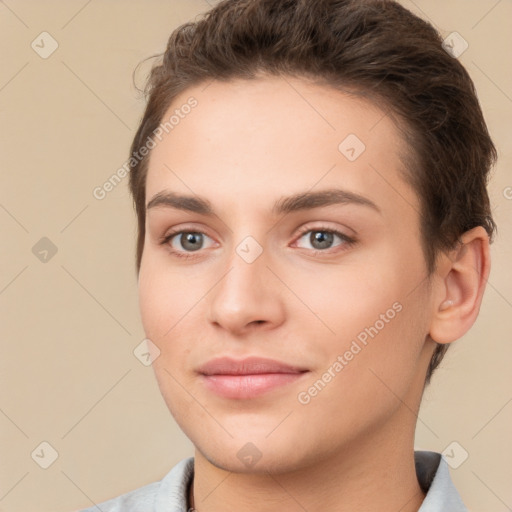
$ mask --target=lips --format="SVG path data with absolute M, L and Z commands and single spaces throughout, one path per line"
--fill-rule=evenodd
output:
M 239 399 L 253 398 L 289 384 L 295 382 L 308 372 L 306 368 L 285 363 L 277 360 L 255 357 L 249 357 L 242 360 L 237 360 L 227 357 L 223 357 L 209 361 L 198 369 L 201 378 L 207 389 L 226 398 Z
M 225 357 L 212 360 L 199 368 L 199 373 L 206 375 L 248 375 L 272 373 L 286 373 L 290 374 L 297 373 L 301 373 L 308 370 L 297 366 L 289 365 L 285 363 L 270 359 L 255 357 L 249 357 L 242 360 L 237 360 Z

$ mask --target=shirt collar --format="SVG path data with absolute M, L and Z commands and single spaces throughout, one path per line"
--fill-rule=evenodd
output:
M 462 500 L 451 479 L 448 465 L 444 458 L 439 453 L 428 451 L 415 451 L 415 456 L 416 470 L 419 484 L 426 493 L 426 496 L 418 512 L 468 512 Z

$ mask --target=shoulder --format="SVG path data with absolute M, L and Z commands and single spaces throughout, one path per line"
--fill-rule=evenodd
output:
M 158 490 L 160 486 L 160 482 L 154 482 L 107 501 L 97 504 L 79 512 L 97 512 L 99 508 L 103 512 L 143 512 L 153 510 L 152 507 L 158 494 Z
M 187 491 L 188 485 L 193 474 L 193 465 L 194 459 L 191 457 L 181 461 L 168 472 L 162 480 L 148 484 L 119 496 L 77 512 L 96 512 L 99 510 L 105 512 L 177 512 L 182 510 L 187 511 Z

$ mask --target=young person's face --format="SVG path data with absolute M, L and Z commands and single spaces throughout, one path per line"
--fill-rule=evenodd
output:
M 141 315 L 146 334 L 161 352 L 153 364 L 162 394 L 174 418 L 202 455 L 216 465 L 234 471 L 282 471 L 301 468 L 351 450 L 372 450 L 376 443 L 412 436 L 427 366 L 434 346 L 426 341 L 432 307 L 420 237 L 419 198 L 399 174 L 404 165 L 398 156 L 407 149 L 390 118 L 374 105 L 325 87 L 309 85 L 298 79 L 261 78 L 251 81 L 216 82 L 188 89 L 172 103 L 164 122 L 193 95 L 198 106 L 187 110 L 152 151 L 147 178 L 146 205 L 157 195 L 170 193 L 209 202 L 213 213 L 191 211 L 154 201 L 147 214 L 145 246 L 139 276 Z M 250 357 L 267 358 L 292 367 L 285 370 L 247 364 L 241 377 L 222 364 L 211 367 L 207 377 L 202 366 L 220 357 L 240 361 Z M 326 204 L 321 199 L 305 208 L 285 198 L 336 189 L 347 194 L 343 200 Z M 166 235 L 184 232 L 162 243 Z

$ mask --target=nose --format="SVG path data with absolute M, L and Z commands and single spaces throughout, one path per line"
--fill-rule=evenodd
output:
M 248 262 L 235 251 L 227 262 L 223 276 L 207 296 L 208 306 L 208 319 L 210 323 L 225 330 L 234 335 L 240 336 L 255 330 L 265 330 L 277 327 L 284 321 L 285 309 L 283 299 L 283 285 L 275 275 L 275 270 L 271 271 L 268 267 L 269 260 L 264 249 L 262 253 L 255 261 Z

